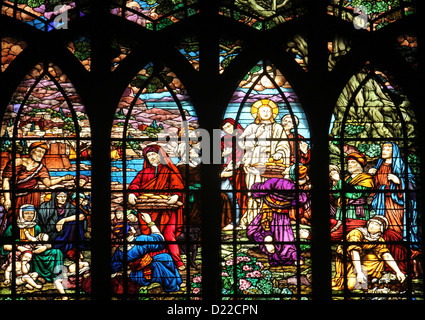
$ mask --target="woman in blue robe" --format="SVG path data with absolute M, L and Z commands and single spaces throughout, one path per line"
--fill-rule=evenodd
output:
M 373 199 L 372 206 L 378 215 L 388 216 L 388 207 L 387 202 L 391 201 L 402 208 L 403 214 L 401 227 L 403 231 L 401 235 L 405 241 L 410 241 L 411 248 L 415 250 L 420 249 L 421 240 L 421 236 L 418 229 L 416 195 L 416 186 L 414 176 L 410 168 L 404 161 L 399 148 L 395 143 L 387 142 L 383 144 L 380 158 L 371 173 L 375 174 L 376 187 L 380 190 L 386 190 L 390 191 L 390 196 L 391 200 L 387 199 L 389 193 L 385 192 L 377 192 Z M 399 178 L 397 183 L 392 179 L 387 178 L 391 174 Z M 390 163 L 389 169 L 385 170 L 384 167 Z M 378 182 L 383 179 L 387 180 L 386 183 Z M 409 192 L 403 192 L 398 190 L 406 190 Z M 388 152 L 383 148 L 388 148 Z M 386 218 L 391 220 L 391 216 Z
M 127 253 L 127 260 L 131 270 L 130 279 L 134 282 L 142 286 L 147 286 L 153 283 L 159 283 L 165 292 L 176 292 L 180 290 L 182 280 L 178 270 L 170 254 L 166 252 L 164 244 L 164 238 L 155 224 L 147 213 L 141 213 L 141 216 L 151 230 L 151 234 L 147 235 L 139 235 L 133 243 L 129 244 L 130 248 Z M 112 259 L 112 273 L 116 273 L 123 268 L 124 253 L 119 247 L 115 252 Z

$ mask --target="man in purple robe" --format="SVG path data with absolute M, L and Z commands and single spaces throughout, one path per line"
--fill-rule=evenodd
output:
M 253 184 L 251 194 L 252 197 L 262 201 L 261 209 L 260 213 L 256 216 L 247 228 L 247 235 L 250 240 L 260 243 L 260 249 L 268 255 L 270 266 L 289 265 L 303 264 L 303 257 L 298 257 L 294 234 L 290 223 L 289 210 L 292 208 L 301 208 L 303 204 L 307 202 L 307 195 L 301 190 L 296 191 L 296 186 L 292 180 L 281 178 L 272 178 L 264 182 Z

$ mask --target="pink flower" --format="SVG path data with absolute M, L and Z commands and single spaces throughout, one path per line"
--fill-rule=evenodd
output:
M 257 261 L 256 264 L 256 265 L 260 267 L 261 270 L 262 268 L 263 270 L 264 266 L 261 262 Z
M 199 287 L 197 287 L 193 289 L 192 293 L 197 294 L 199 294 L 201 290 Z
M 255 270 L 255 271 L 247 273 L 246 276 L 248 278 L 258 278 L 262 277 L 262 275 L 260 271 L 259 270 Z
M 237 264 L 238 264 L 242 262 L 249 262 L 250 260 L 250 258 L 246 256 L 238 256 L 237 259 Z
M 195 283 L 200 283 L 202 280 L 202 276 L 197 276 L 195 277 L 194 277 L 192 281 Z
M 246 290 L 252 285 L 251 282 L 248 281 L 244 279 L 240 279 L 239 282 L 239 288 L 241 291 L 245 291 Z
M 243 268 L 244 271 L 249 271 L 253 270 L 253 268 L 247 265 L 244 265 Z
M 228 266 L 233 265 L 233 259 L 229 259 L 224 263 Z
M 222 272 L 221 276 L 222 274 L 222 277 L 227 277 L 230 275 L 226 272 Z

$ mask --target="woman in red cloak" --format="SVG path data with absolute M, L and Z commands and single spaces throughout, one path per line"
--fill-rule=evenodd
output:
M 148 145 L 143 151 L 144 161 L 143 168 L 137 175 L 131 183 L 129 187 L 130 192 L 128 196 L 128 200 L 130 204 L 136 204 L 136 199 L 140 196 L 147 193 L 164 196 L 167 196 L 167 204 L 172 205 L 178 202 L 184 203 L 184 187 L 182 178 L 177 168 L 163 149 L 157 145 Z M 164 237 L 165 241 L 169 242 L 166 246 L 178 269 L 184 271 L 185 267 L 181 259 L 178 245 L 176 241 L 177 236 L 181 234 L 183 226 L 183 205 L 175 209 L 162 209 L 158 206 L 156 209 L 144 210 L 151 215 L 152 219 L 160 230 Z M 150 228 L 144 221 L 138 213 L 140 228 L 142 234 L 150 234 Z

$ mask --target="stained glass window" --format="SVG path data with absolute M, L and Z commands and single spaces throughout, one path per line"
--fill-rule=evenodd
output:
M 65 0 L 61 1 L 55 0 L 6 0 L 2 2 L 1 10 L 1 14 L 8 16 L 28 24 L 42 31 L 51 31 L 57 29 L 67 29 L 69 21 L 77 19 L 88 13 L 87 6 L 88 8 L 87 1 L 81 0 Z
M 402 34 L 397 37 L 395 43 L 396 50 L 413 68 L 417 70 L 419 66 L 418 65 L 418 37 L 413 34 Z
M 70 41 L 67 45 L 68 50 L 73 53 L 73 55 L 77 58 L 87 71 L 90 71 L 91 67 L 91 42 L 90 38 L 83 36 L 79 36 L 81 37 L 77 37 L 74 41 Z
M 221 0 L 220 14 L 238 21 L 258 30 L 269 30 L 283 23 L 294 19 L 305 14 L 306 10 L 304 1 L 290 0 L 264 1 L 225 0 Z
M 259 61 L 239 84 L 226 110 L 222 124 L 222 144 L 223 166 L 221 174 L 222 224 L 221 252 L 222 264 L 222 299 L 238 298 L 245 299 L 307 299 L 311 291 L 310 237 L 311 219 L 309 170 L 310 162 L 309 126 L 302 107 L 294 91 L 285 77 L 274 65 L 267 61 Z
M 378 30 L 394 22 L 416 13 L 416 0 L 385 0 L 381 1 L 371 0 L 350 0 L 346 1 L 336 0 L 329 0 L 328 14 L 338 17 L 346 21 L 352 22 L 354 27 L 357 29 L 366 29 L 369 31 L 373 31 Z
M 170 69 L 149 63 L 135 76 L 126 89 L 116 110 L 112 133 L 111 157 L 112 167 L 112 217 L 111 224 L 112 254 L 112 284 L 114 296 L 118 298 L 163 299 L 170 296 L 176 299 L 199 299 L 201 292 L 200 201 L 200 143 L 197 138 L 198 121 L 195 111 L 182 83 Z
M 219 72 L 221 75 L 230 64 L 239 54 L 243 49 L 245 45 L 244 41 L 239 40 L 232 37 L 228 35 L 221 37 L 219 47 L 220 45 L 219 62 Z
M 329 57 L 328 60 L 328 71 L 332 71 L 336 65 L 342 58 L 344 56 L 351 50 L 351 46 L 350 41 L 349 41 L 344 37 L 339 35 L 335 35 L 332 40 L 328 42 Z
M 0 272 L 3 280 L 0 299 L 65 299 L 82 300 L 90 297 L 91 287 L 90 273 L 91 255 L 91 136 L 89 121 L 80 97 L 66 75 L 53 63 L 40 63 L 32 69 L 18 87 L 4 113 L 1 128 L 1 174 L 0 251 L 2 264 Z
M 199 12 L 198 5 L 198 0 L 128 0 L 113 0 L 111 6 L 111 13 L 126 19 L 142 26 L 149 30 L 157 31 L 165 28 L 186 18 L 193 16 Z
M 199 37 L 196 35 L 189 35 L 180 40 L 176 46 L 177 48 L 186 59 L 191 63 L 195 70 L 199 71 Z
M 287 42 L 285 47 L 286 51 L 290 53 L 298 64 L 304 69 L 302 70 L 308 71 L 308 42 L 306 36 L 302 34 L 297 34 L 290 38 Z
M 334 299 L 415 299 L 423 295 L 420 259 L 422 252 L 421 228 L 422 216 L 418 194 L 420 169 L 418 155 L 419 149 L 415 127 L 416 119 L 410 102 L 402 90 L 391 77 L 367 63 L 366 67 L 351 78 L 338 99 L 331 122 L 329 147 L 331 158 L 329 169 L 330 192 L 331 234 L 333 258 L 332 267 L 333 272 L 332 287 Z

